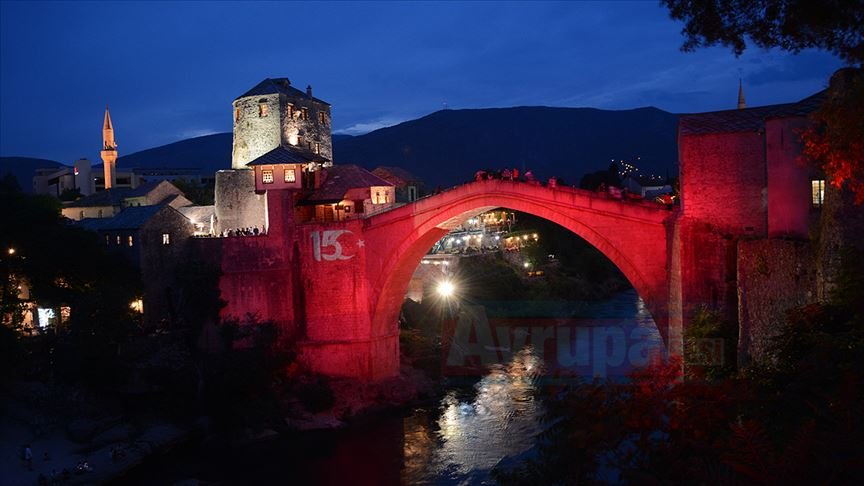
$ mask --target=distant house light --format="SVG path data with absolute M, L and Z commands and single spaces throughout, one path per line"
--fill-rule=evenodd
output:
M 170 234 L 168 233 L 162 233 L 162 245 L 170 245 Z
M 824 179 L 811 180 L 811 203 L 813 207 L 821 207 L 824 203 L 825 181 Z
M 273 174 L 273 170 L 262 170 L 262 182 L 265 184 L 270 184 L 274 182 Z
M 133 235 L 129 234 L 127 240 L 128 243 L 127 243 L 129 247 L 132 247 L 134 243 Z
M 284 182 L 288 183 L 292 183 L 296 182 L 296 173 L 295 169 L 285 169 L 284 174 Z

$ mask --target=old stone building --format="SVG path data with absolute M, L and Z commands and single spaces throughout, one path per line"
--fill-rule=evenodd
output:
M 118 214 L 126 207 L 147 206 L 159 204 L 164 202 L 175 208 L 193 205 L 179 189 L 168 181 L 155 181 L 139 186 L 135 189 L 123 188 L 115 188 L 103 190 L 64 205 L 61 211 L 64 217 L 74 220 L 79 220 L 87 218 L 110 218 Z
M 187 249 L 195 230 L 190 220 L 171 205 L 169 200 L 159 204 L 126 207 L 112 218 L 87 218 L 77 222 L 81 227 L 98 233 L 109 251 L 122 255 L 140 269 L 145 292 L 136 309 L 144 313 L 144 322 L 152 326 L 169 320 L 176 314 L 177 289 L 176 280 L 178 267 L 188 260 Z
M 738 110 L 682 115 L 679 125 L 679 141 L 682 212 L 674 228 L 676 251 L 680 253 L 671 270 L 672 301 L 698 303 L 720 312 L 726 321 L 738 325 L 738 362 L 743 365 L 772 359 L 765 354 L 773 338 L 784 328 L 786 310 L 829 298 L 834 275 L 840 266 L 839 254 L 844 248 L 864 246 L 864 212 L 853 206 L 851 195 L 825 183 L 825 176 L 818 169 L 802 160 L 801 129 L 811 123 L 809 116 L 831 92 L 830 88 L 798 102 L 745 109 L 741 92 Z M 686 320 L 695 310 L 672 307 L 669 312 Z M 847 73 L 840 70 L 832 79 L 832 87 Z
M 295 154 L 294 161 L 301 164 L 306 172 L 310 173 L 333 164 L 330 112 L 330 104 L 312 96 L 311 85 L 302 91 L 292 86 L 289 78 L 267 78 L 233 101 L 233 141 L 231 170 L 219 171 L 216 176 L 216 208 L 217 232 L 235 228 L 257 227 L 264 228 L 267 224 L 267 212 L 266 199 L 260 192 L 256 193 L 254 175 L 248 164 L 278 148 L 284 148 L 289 153 Z

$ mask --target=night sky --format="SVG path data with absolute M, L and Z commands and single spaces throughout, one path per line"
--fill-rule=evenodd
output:
M 231 100 L 267 77 L 289 77 L 300 90 L 312 83 L 315 95 L 333 104 L 334 131 L 356 134 L 415 118 L 442 109 L 540 105 L 618 109 L 652 105 L 671 112 L 693 112 L 735 108 L 739 76 L 744 79 L 748 106 L 795 101 L 824 88 L 831 73 L 843 63 L 825 52 L 807 51 L 797 55 L 751 48 L 739 59 L 726 48 L 703 49 L 694 53 L 680 53 L 682 25 L 669 19 L 666 10 L 653 1 L 601 3 L 206 3 L 67 3 L 1 2 L 0 16 L 0 155 L 44 157 L 68 163 L 82 156 L 98 161 L 104 105 L 110 104 L 121 155 L 186 138 L 231 130 Z

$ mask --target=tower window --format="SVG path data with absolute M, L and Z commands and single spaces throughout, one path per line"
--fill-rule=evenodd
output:
M 168 233 L 162 233 L 162 245 L 170 245 L 170 234 Z
M 314 153 L 316 154 L 320 154 L 320 143 L 316 142 L 315 144 Z
M 285 169 L 284 174 L 284 182 L 289 183 L 294 183 L 296 180 L 296 174 L 295 169 Z
M 822 207 L 824 201 L 825 183 L 825 179 L 820 179 L 816 180 L 811 180 L 811 201 L 812 207 Z
M 263 104 L 259 104 L 259 117 L 267 117 L 269 114 L 269 106 L 266 104 L 261 103 Z
M 234 113 L 234 121 L 236 122 L 240 120 L 240 117 L 241 113 L 240 108 L 235 108 Z
M 319 112 L 319 120 L 321 124 L 326 124 L 326 114 L 322 111 L 323 112 Z
M 262 173 L 262 180 L 264 184 L 270 184 L 274 182 L 273 174 L 273 170 L 263 170 Z

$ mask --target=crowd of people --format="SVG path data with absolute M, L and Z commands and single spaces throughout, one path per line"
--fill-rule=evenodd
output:
M 225 237 L 248 236 L 262 236 L 266 235 L 266 230 L 261 230 L 257 227 L 251 227 L 232 229 L 224 229 L 220 236 Z
M 480 170 L 475 173 L 474 181 L 492 180 L 494 179 L 525 182 L 531 184 L 535 184 L 539 185 L 541 183 L 534 176 L 531 170 L 526 170 L 521 179 L 520 178 L 520 171 L 516 168 L 505 168 L 498 171 Z

